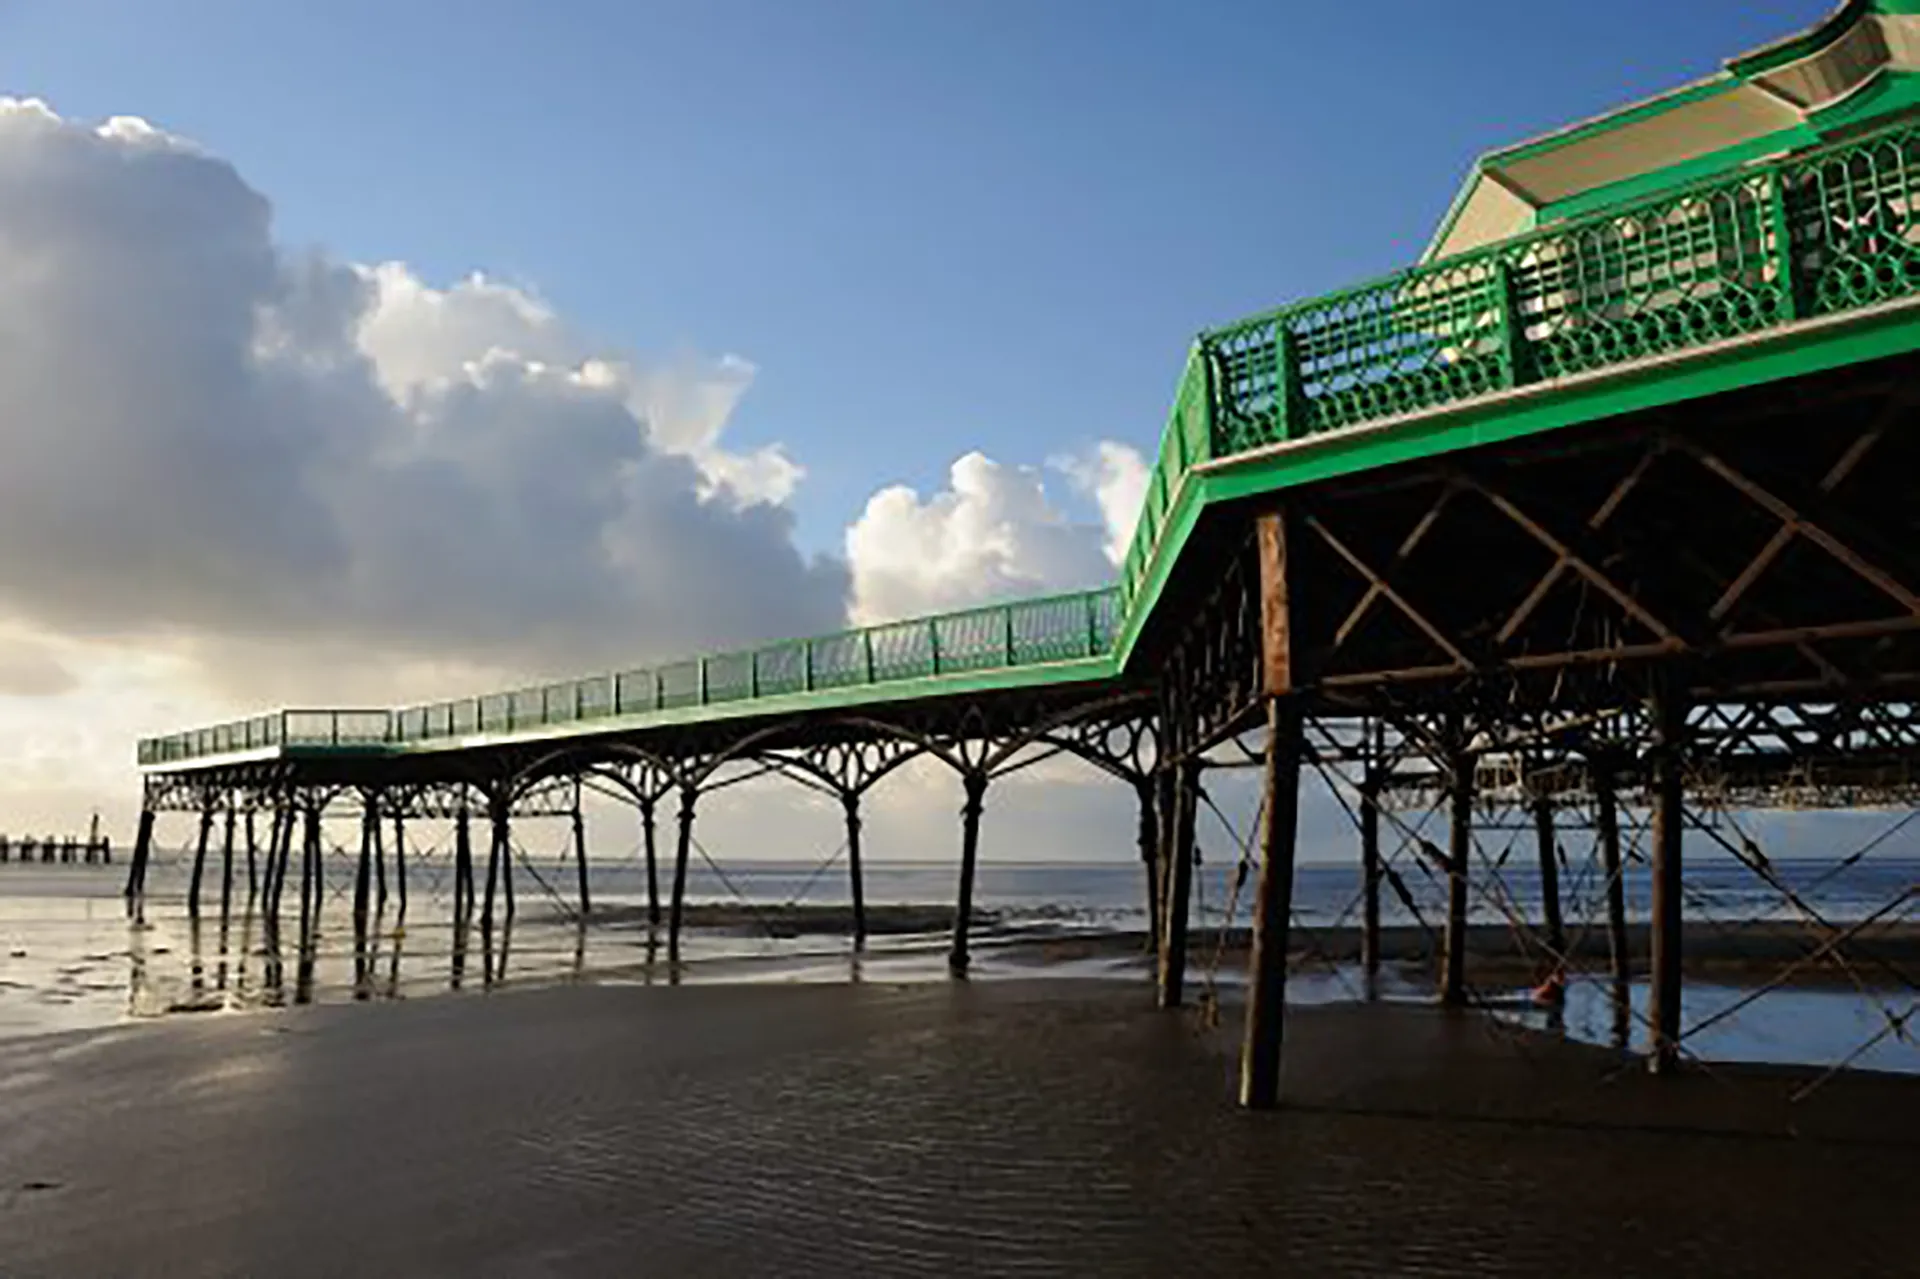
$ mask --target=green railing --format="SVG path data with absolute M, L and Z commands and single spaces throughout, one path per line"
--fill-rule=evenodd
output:
M 141 740 L 138 750 L 139 764 L 156 764 L 294 745 L 311 748 L 362 748 L 387 741 L 391 712 L 384 710 L 285 710 L 166 737 Z
M 1205 462 L 1646 359 L 1920 294 L 1920 129 L 1909 123 L 1564 223 L 1207 332 L 1190 352 L 1117 588 L 964 612 L 528 689 L 389 712 L 289 712 L 140 743 L 141 763 L 161 763 L 268 746 L 341 747 L 408 743 L 1063 660 L 1108 654 L 1155 566 L 1188 473 Z
M 1501 391 L 1636 362 L 1806 319 L 1862 308 L 1920 293 L 1920 131 L 1910 122 L 1871 135 L 1567 222 L 1204 333 L 1190 355 L 1121 576 L 1122 599 L 1129 610 L 1152 569 L 1184 477 L 1200 463 L 1453 404 Z
M 1105 656 L 1112 651 L 1120 620 L 1117 589 L 1106 588 L 852 630 L 825 636 L 506 692 L 390 711 L 288 711 L 139 743 L 139 763 L 160 764 L 271 747 L 326 749 L 404 745 L 488 733 L 509 733 L 611 717 L 642 715 L 684 708 L 1024 667 Z

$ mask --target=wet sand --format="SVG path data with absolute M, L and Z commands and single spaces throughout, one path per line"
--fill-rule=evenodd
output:
M 900 986 L 569 987 L 358 1007 L 317 1007 L 0 1043 L 0 1271 L 10 1275 L 926 1275 L 1422 1274 L 1426 1275 L 1912 1273 L 1906 1170 L 1920 1165 L 1920 1080 L 1842 1076 L 1796 1106 L 1782 1098 L 1808 1072 L 1720 1068 L 1705 1076 L 1657 1082 L 1617 1054 L 1414 1006 L 1301 1009 L 1292 1021 L 1283 1113 L 1251 1117 L 1230 1105 L 1234 1018 L 1210 1032 L 1193 1016 L 1153 1013 L 1138 983 L 1021 980 Z

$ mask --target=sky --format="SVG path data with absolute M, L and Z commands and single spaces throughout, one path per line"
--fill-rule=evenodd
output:
M 636 0 L 260 3 L 256 0 L 0 0 L 0 271 L 0 828 L 79 828 L 94 807 L 125 830 L 137 795 L 132 739 L 271 705 L 411 702 L 1107 579 L 1128 530 L 1187 343 L 1199 329 L 1404 265 L 1419 253 L 1475 154 L 1712 72 L 1725 58 L 1812 23 L 1826 0 L 1322 5 L 1128 0 Z M 1066 857 L 1128 844 L 1130 797 L 1042 776 L 1011 802 L 1027 852 Z M 954 798 L 940 780 L 905 778 L 878 837 L 904 852 L 951 824 Z M 731 816 L 749 844 L 792 816 L 772 799 Z

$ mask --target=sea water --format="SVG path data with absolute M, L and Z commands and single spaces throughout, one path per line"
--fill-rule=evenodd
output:
M 83 1028 L 153 1017 L 230 1012 L 297 1002 L 400 998 L 550 981 L 921 980 L 944 977 L 945 930 L 872 936 L 866 954 L 854 957 L 844 936 L 755 927 L 756 909 L 845 904 L 851 895 L 845 861 L 701 860 L 688 866 L 687 901 L 741 905 L 735 925 L 687 930 L 682 967 L 667 964 L 662 937 L 639 923 L 647 896 L 645 869 L 632 854 L 588 857 L 594 908 L 623 922 L 576 927 L 577 868 L 565 853 L 518 859 L 515 923 L 487 930 L 453 927 L 451 859 L 440 850 L 406 859 L 407 913 L 400 918 L 398 872 L 389 867 L 388 899 L 363 943 L 351 928 L 355 861 L 341 849 L 327 857 L 320 930 L 310 952 L 297 944 L 298 875 L 286 885 L 277 937 L 260 910 L 263 868 L 236 857 L 230 882 L 218 852 L 207 858 L 198 920 L 186 908 L 189 856 L 170 848 L 156 854 L 140 919 L 130 920 L 122 892 L 125 867 L 0 864 L 0 1036 Z M 1145 979 L 1144 947 L 1076 945 L 1146 930 L 1146 872 L 1139 862 L 981 862 L 976 882 L 976 976 L 1035 971 Z M 1687 866 L 1686 911 L 1689 920 L 1797 920 L 1812 912 L 1834 924 L 1870 917 L 1919 922 L 1920 859 L 1874 855 L 1849 863 L 1820 858 L 1773 862 L 1764 877 L 1730 858 L 1696 858 Z M 1837 1063 L 1862 1048 L 1854 1065 L 1920 1071 L 1920 1054 L 1907 1027 L 1888 1020 L 1914 1004 L 1914 991 L 1788 988 L 1769 993 L 1689 1041 L 1713 1059 Z M 1355 927 L 1362 885 L 1356 864 L 1299 866 L 1294 888 L 1295 924 L 1306 929 Z M 958 891 L 953 863 L 878 861 L 862 868 L 868 905 L 949 906 Z M 1469 917 L 1480 924 L 1539 917 L 1540 874 L 1531 857 L 1476 868 Z M 1645 1043 L 1644 986 L 1636 986 L 1624 1025 L 1602 987 L 1577 984 L 1556 1023 L 1581 1038 Z M 1437 926 L 1444 913 L 1445 876 L 1429 864 L 1401 857 L 1381 900 L 1385 923 Z M 1245 925 L 1253 887 L 1238 863 L 1204 861 L 1196 870 L 1193 895 L 1196 926 Z M 1563 867 L 1560 888 L 1570 930 L 1603 921 L 1606 883 L 1591 863 Z M 1337 965 L 1294 977 L 1289 997 L 1313 1001 L 1362 997 L 1361 975 Z M 1745 987 L 1689 983 L 1688 1025 L 1748 997 Z M 1632 863 L 1621 875 L 1630 918 L 1645 919 L 1650 891 L 1645 863 Z M 1236 982 L 1235 965 L 1216 966 L 1203 944 L 1193 958 L 1195 982 Z M 1426 986 L 1388 976 L 1385 995 L 1425 999 Z M 1514 1018 L 1543 1022 L 1511 991 Z M 671 865 L 662 859 L 660 889 L 667 892 Z

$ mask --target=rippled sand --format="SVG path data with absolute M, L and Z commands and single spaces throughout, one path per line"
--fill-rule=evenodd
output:
M 1774 1072 L 1655 1082 L 1611 1054 L 1415 1007 L 1305 1009 L 1292 1022 L 1285 1113 L 1252 1117 L 1231 1106 L 1232 1028 L 1208 1032 L 1193 1014 L 1157 1014 L 1133 983 L 1006 981 L 909 986 L 562 988 L 461 999 L 192 1019 L 118 1031 L 21 1039 L 0 1049 L 0 1270 L 9 1275 L 1036 1275 L 1906 1273 L 1912 1266 L 1906 1169 L 1920 1152 L 1920 1084 L 1866 1075 L 1839 1079 L 1797 1107 L 1781 1100 L 1794 1077 Z

